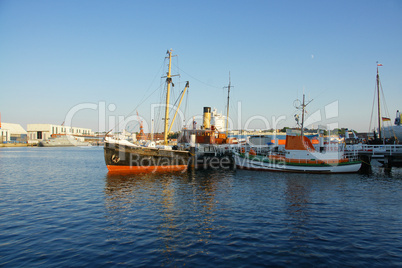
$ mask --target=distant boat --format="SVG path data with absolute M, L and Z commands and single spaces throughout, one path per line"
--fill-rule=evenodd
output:
M 48 139 L 39 142 L 38 145 L 40 147 L 63 147 L 82 146 L 91 146 L 90 142 L 86 142 L 82 139 L 81 138 L 70 135 L 69 136 L 63 135 L 59 135 L 61 136 L 51 137 Z
M 169 61 L 168 68 L 168 72 L 166 77 L 167 89 L 165 114 L 164 123 L 164 145 L 159 145 L 155 146 L 153 142 L 148 146 L 140 146 L 125 140 L 116 140 L 108 138 L 105 138 L 104 151 L 105 162 L 109 172 L 127 173 L 135 173 L 161 171 L 177 171 L 186 170 L 189 164 L 190 156 L 190 151 L 174 150 L 173 147 L 168 145 L 169 121 L 169 110 L 170 88 L 172 83 L 171 66 L 172 50 L 167 50 L 167 57 Z M 189 84 L 187 83 L 183 95 Z M 174 125 L 172 121 L 171 126 Z
M 357 159 L 357 155 L 347 155 L 342 147 L 331 147 L 331 150 L 317 151 L 314 147 L 310 139 L 304 135 L 304 109 L 306 106 L 303 94 L 302 111 L 302 118 L 301 129 L 292 130 L 288 130 L 286 137 L 285 148 L 282 150 L 277 150 L 261 151 L 265 153 L 259 153 L 259 149 L 251 147 L 246 151 L 246 147 L 239 147 L 239 150 L 234 150 L 234 156 L 237 168 L 246 169 L 268 171 L 295 172 L 308 173 L 350 173 L 357 172 L 361 166 L 361 161 Z

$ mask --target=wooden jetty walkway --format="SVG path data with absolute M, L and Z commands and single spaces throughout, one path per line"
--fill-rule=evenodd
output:
M 374 159 L 384 164 L 384 166 L 389 168 L 393 166 L 402 166 L 402 145 L 376 145 L 358 144 L 356 145 L 347 145 L 347 150 L 352 151 L 358 154 L 363 163 L 368 164 Z

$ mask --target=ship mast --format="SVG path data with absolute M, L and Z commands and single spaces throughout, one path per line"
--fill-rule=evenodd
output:
M 226 128 L 226 137 L 228 137 L 228 128 L 229 124 L 228 126 L 229 116 L 229 106 L 230 94 L 231 82 L 230 75 L 230 71 L 229 73 L 229 83 L 227 87 L 223 87 L 226 88 L 228 88 L 227 106 L 227 113 Z
M 303 94 L 303 100 L 301 105 L 297 104 L 300 103 L 300 100 L 296 99 L 298 100 L 294 101 L 298 103 L 296 104 L 294 104 L 296 108 L 296 109 L 300 109 L 302 110 L 302 114 L 301 131 L 301 136 L 305 135 L 304 134 L 304 125 L 305 111 L 305 107 L 310 104 L 313 100 L 313 99 L 305 103 L 305 94 Z M 295 120 L 298 122 L 298 119 Z
M 166 78 L 167 85 L 166 104 L 165 112 L 164 125 L 164 144 L 167 145 L 168 143 L 168 139 L 167 141 L 168 135 L 168 126 L 169 118 L 168 120 L 169 112 L 169 105 L 170 93 L 170 89 L 172 81 L 171 74 L 171 66 L 172 50 L 168 50 L 168 56 L 169 60 L 168 71 Z
M 305 135 L 304 134 L 304 122 L 305 106 L 305 95 L 303 94 L 302 110 L 302 116 L 301 131 L 301 136 Z
M 382 64 L 378 64 L 378 61 L 377 64 L 377 73 L 376 80 L 377 86 L 378 104 L 378 129 L 379 137 L 380 141 L 382 139 L 381 130 L 381 115 L 380 92 L 380 88 L 379 71 L 379 66 L 382 66 Z

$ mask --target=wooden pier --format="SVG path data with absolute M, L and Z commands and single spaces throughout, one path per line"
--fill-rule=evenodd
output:
M 383 164 L 385 167 L 390 168 L 394 166 L 398 167 L 402 167 L 402 145 L 365 145 L 358 144 L 356 145 L 348 145 L 347 148 L 348 151 L 352 151 L 357 153 L 362 161 L 363 161 L 363 165 L 370 165 L 372 160 L 376 160 Z

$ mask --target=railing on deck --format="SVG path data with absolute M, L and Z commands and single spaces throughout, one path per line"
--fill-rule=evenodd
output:
M 348 145 L 347 148 L 348 152 L 357 152 L 358 154 L 371 155 L 390 155 L 388 156 L 397 155 L 402 155 L 402 145 L 375 145 L 361 144 L 358 144 L 354 145 Z

